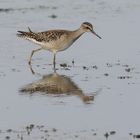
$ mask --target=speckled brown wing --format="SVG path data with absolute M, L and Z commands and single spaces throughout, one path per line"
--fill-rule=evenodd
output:
M 54 41 L 61 38 L 61 36 L 66 35 L 68 35 L 66 34 L 68 33 L 63 30 L 49 30 L 51 31 L 41 32 L 37 33 L 36 36 L 36 40 L 40 42 L 47 42 Z
M 63 35 L 65 35 L 68 33 L 63 30 L 49 30 L 51 31 L 40 32 L 34 33 L 36 32 L 31 32 L 17 31 L 20 33 L 16 34 L 20 37 L 22 37 L 26 39 L 32 40 L 33 39 L 37 41 L 38 42 L 47 42 L 54 41 L 58 39 Z

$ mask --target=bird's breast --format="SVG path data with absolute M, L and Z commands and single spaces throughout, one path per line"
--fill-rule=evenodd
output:
M 44 49 L 54 52 L 62 51 L 65 50 L 71 46 L 81 35 L 72 36 L 74 35 L 72 34 L 67 34 L 63 35 L 59 38 L 55 39 L 57 40 L 52 40 L 48 42 L 45 42 L 43 46 Z

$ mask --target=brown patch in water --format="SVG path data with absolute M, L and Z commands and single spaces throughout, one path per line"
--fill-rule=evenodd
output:
M 83 66 L 84 71 L 85 70 L 89 70 L 89 68 L 85 66 Z
M 118 79 L 129 79 L 133 77 L 130 76 L 118 76 Z
M 93 66 L 92 67 L 92 68 L 97 70 L 99 68 L 95 65 Z
M 137 138 L 140 139 L 140 134 L 135 134 L 137 135 L 133 135 L 133 138 Z
M 109 136 L 108 132 L 107 131 L 104 135 L 107 140 Z
M 125 70 L 126 72 L 130 72 L 132 70 L 130 68 L 126 68 Z
M 116 134 L 116 131 L 110 131 L 110 135 L 112 135 Z
M 57 18 L 57 15 L 53 14 L 49 16 L 49 17 L 53 19 Z
M 64 95 L 75 95 L 79 97 L 85 103 L 89 103 L 89 102 L 94 100 L 94 95 L 89 95 L 89 96 L 84 93 L 83 92 L 72 80 L 70 77 L 64 75 L 60 75 L 56 73 L 51 73 L 53 74 L 49 74 L 42 77 L 43 78 L 39 80 L 27 85 L 24 87 L 20 89 L 20 93 L 21 92 L 25 94 L 34 95 L 32 94 L 38 93 L 43 95 L 47 95 L 50 94 L 59 96 Z
M 107 73 L 105 73 L 104 76 L 109 76 L 109 74 Z

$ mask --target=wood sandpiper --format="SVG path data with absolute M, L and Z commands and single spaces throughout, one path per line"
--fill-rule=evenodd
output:
M 81 24 L 80 28 L 77 28 L 79 29 L 73 31 L 65 30 L 59 30 L 61 29 L 55 30 L 50 30 L 42 32 L 33 32 L 28 26 L 29 32 L 22 31 L 18 31 L 18 32 L 17 36 L 20 37 L 24 38 L 37 44 L 41 46 L 41 48 L 37 49 L 32 51 L 29 60 L 29 65 L 31 65 L 31 60 L 34 53 L 44 49 L 44 50 L 48 50 L 52 52 L 54 54 L 53 61 L 54 69 L 56 64 L 55 60 L 56 56 L 56 53 L 60 51 L 63 51 L 71 46 L 82 34 L 86 32 L 90 32 L 97 36 L 97 37 L 101 39 L 101 38 L 93 29 L 93 28 L 92 24 L 88 22 L 85 22 Z

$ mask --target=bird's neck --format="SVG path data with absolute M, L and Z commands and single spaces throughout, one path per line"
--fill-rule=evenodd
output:
M 81 28 L 78 29 L 73 32 L 75 32 L 75 36 L 80 36 L 84 33 L 86 32 Z
M 78 29 L 73 31 L 73 38 L 75 42 L 84 32 L 85 34 L 85 31 L 84 31 L 80 28 Z

